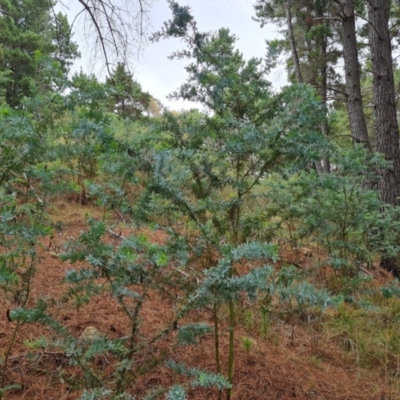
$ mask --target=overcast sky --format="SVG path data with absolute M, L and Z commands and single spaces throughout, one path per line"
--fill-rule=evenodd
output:
M 237 47 L 244 55 L 246 59 L 253 57 L 264 57 L 266 49 L 265 40 L 278 37 L 277 28 L 273 26 L 260 28 L 259 24 L 251 19 L 254 15 L 253 0 L 180 0 L 179 4 L 190 6 L 197 23 L 199 31 L 215 31 L 222 27 L 226 27 L 238 37 Z M 186 73 L 183 67 L 188 64 L 188 60 L 171 60 L 167 58 L 172 52 L 184 48 L 184 44 L 178 40 L 171 39 L 147 45 L 139 58 L 132 60 L 135 77 L 141 84 L 143 89 L 159 100 L 170 108 L 178 110 L 193 106 L 185 102 L 169 101 L 166 96 L 179 87 L 185 81 Z M 152 26 L 151 30 L 156 31 L 162 26 L 163 22 L 171 18 L 171 13 L 166 0 L 157 0 L 153 5 L 150 13 L 150 17 Z M 270 79 L 275 85 L 279 86 L 285 83 L 285 74 L 282 67 L 272 72 Z M 81 62 L 76 63 L 87 71 L 93 66 L 92 61 L 88 60 L 83 56 Z M 80 46 L 81 52 L 85 55 L 82 33 L 77 31 L 74 38 Z

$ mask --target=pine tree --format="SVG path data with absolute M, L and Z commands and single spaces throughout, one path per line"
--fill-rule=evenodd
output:
M 54 18 L 52 12 L 52 3 L 47 0 L 0 0 L 0 45 L 2 49 L 2 57 L 0 57 L 0 73 L 7 78 L 0 81 L 0 89 L 4 90 L 7 103 L 12 107 L 18 107 L 23 97 L 32 94 L 32 83 L 35 79 L 38 72 L 37 56 L 47 56 L 56 61 L 60 61 L 62 67 L 66 68 L 71 60 L 78 56 L 77 47 L 70 39 L 68 23 L 65 17 L 60 14 Z
M 394 81 L 391 39 L 389 29 L 389 16 L 391 0 L 370 0 L 368 3 L 368 18 L 370 23 L 369 32 L 371 56 L 373 71 L 374 106 L 376 123 L 376 150 L 384 155 L 385 159 L 392 164 L 385 169 L 379 181 L 378 187 L 379 187 L 382 202 L 395 206 L 399 204 L 400 190 L 400 159 L 399 136 L 399 129 L 397 117 L 396 100 Z M 395 276 L 400 277 L 400 268 L 398 262 L 391 257 L 383 256 L 381 260 L 381 265 L 386 269 L 393 272 Z
M 336 81 L 337 75 L 332 67 L 338 62 L 338 52 L 331 43 L 336 34 L 332 26 L 330 19 L 326 18 L 329 4 L 329 0 L 307 1 L 257 0 L 255 5 L 256 19 L 262 26 L 270 22 L 274 22 L 283 27 L 283 32 L 286 37 L 280 44 L 280 49 L 291 54 L 287 61 L 289 80 L 307 83 L 315 87 L 323 103 L 327 103 L 332 83 Z M 325 173 L 330 171 L 329 158 L 324 158 L 321 163 L 317 163 Z M 321 131 L 326 137 L 330 133 L 327 117 L 321 124 Z
M 347 106 L 348 114 L 353 142 L 363 144 L 367 149 L 371 150 L 371 145 L 369 140 L 366 120 L 364 112 L 363 102 L 361 90 L 361 79 L 360 66 L 358 56 L 358 50 L 356 30 L 355 0 L 346 0 L 342 2 L 338 2 L 338 11 L 336 15 L 340 15 L 341 29 L 341 36 L 343 48 L 344 67 L 345 71 Z
M 151 101 L 151 97 L 149 93 L 143 92 L 140 84 L 134 80 L 132 73 L 126 70 L 126 66 L 119 62 L 116 68 L 106 82 L 110 89 L 109 94 L 111 101 L 110 107 L 111 111 L 117 112 L 122 118 L 127 118 L 136 119 L 142 116 L 149 106 Z

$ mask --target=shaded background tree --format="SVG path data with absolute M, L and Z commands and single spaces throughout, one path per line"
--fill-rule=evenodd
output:
M 141 85 L 133 78 L 133 74 L 127 70 L 125 64 L 119 62 L 117 66 L 112 72 L 111 76 L 106 80 L 109 90 L 110 110 L 117 113 L 120 117 L 125 118 L 137 119 L 142 116 L 144 112 L 148 109 L 152 98 L 150 94 L 142 91 Z
M 358 49 L 356 27 L 356 19 L 355 6 L 356 4 L 354 0 L 347 0 L 343 1 L 335 1 L 338 7 L 338 13 L 341 24 L 341 37 L 343 48 L 344 67 L 346 86 L 346 102 L 349 119 L 352 138 L 354 143 L 362 143 L 366 148 L 371 149 L 371 145 L 369 139 L 367 124 L 364 112 L 363 100 L 361 90 L 361 71 L 358 54 Z
M 368 3 L 369 33 L 373 78 L 374 105 L 376 140 L 376 151 L 383 154 L 389 165 L 384 171 L 380 178 L 378 186 L 381 196 L 381 201 L 394 206 L 399 204 L 400 190 L 400 163 L 399 130 L 397 115 L 391 40 L 389 28 L 389 21 L 391 0 L 370 0 Z M 393 272 L 396 276 L 400 278 L 400 268 L 399 261 L 384 255 L 381 260 L 381 265 L 386 269 Z
M 38 57 L 46 56 L 55 61 L 59 61 L 65 73 L 70 64 L 78 55 L 77 46 L 71 39 L 70 29 L 66 17 L 60 13 L 56 15 L 52 13 L 52 3 L 47 0 L 33 0 L 21 1 L 13 0 L 9 1 L 0 0 L 0 45 L 3 53 L 0 59 L 0 72 L 3 76 L 0 86 L 5 93 L 5 99 L 11 107 L 19 107 L 22 97 L 31 95 L 32 89 L 32 81 L 36 78 L 38 71 Z
M 282 29 L 285 39 L 271 43 L 281 51 L 290 54 L 286 61 L 290 80 L 307 83 L 316 88 L 321 100 L 325 105 L 332 96 L 332 87 L 336 86 L 338 77 L 335 67 L 339 57 L 335 44 L 337 37 L 336 31 L 332 26 L 334 22 L 327 18 L 329 1 L 323 0 L 316 1 L 272 0 L 257 0 L 255 4 L 256 19 L 262 26 L 270 22 L 277 23 Z M 329 133 L 329 127 L 327 117 L 321 124 L 321 131 L 326 137 Z M 330 171 L 329 159 L 325 158 L 321 164 L 321 168 L 325 173 Z
M 295 69 L 295 75 L 299 81 L 299 71 L 306 82 L 318 88 L 322 100 L 326 102 L 331 91 L 333 98 L 346 104 L 350 131 L 346 133 L 342 126 L 337 136 L 344 136 L 348 133 L 353 143 L 360 143 L 370 151 L 373 147 L 377 152 L 382 153 L 388 163 L 377 182 L 377 187 L 383 204 L 397 205 L 400 194 L 400 164 L 399 131 L 397 117 L 397 110 L 391 37 L 389 23 L 391 16 L 396 28 L 396 8 L 392 0 L 376 0 L 365 3 L 353 0 L 343 0 L 299 1 L 285 2 L 278 0 L 257 0 L 255 7 L 257 20 L 263 24 L 269 21 L 277 22 L 284 27 L 283 32 L 288 40 L 281 41 L 281 48 L 290 53 L 288 65 L 289 74 Z M 374 125 L 371 130 L 375 140 L 374 147 L 370 143 L 368 128 L 364 108 L 362 85 L 362 71 L 367 76 L 372 76 L 373 108 Z M 398 262 L 383 256 L 382 265 L 388 270 L 399 276 Z M 359 53 L 365 46 L 371 50 L 366 62 L 360 63 Z M 339 59 L 343 59 L 344 71 L 330 73 Z M 357 32 L 356 18 L 363 22 Z M 322 124 L 322 131 L 327 133 L 327 124 Z M 368 62 L 372 64 L 372 69 L 368 66 Z

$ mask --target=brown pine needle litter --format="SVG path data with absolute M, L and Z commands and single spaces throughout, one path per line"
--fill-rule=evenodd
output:
M 257 318 L 248 326 L 238 322 L 235 351 L 234 399 L 241 400 L 286 399 L 309 400 L 369 400 L 400 399 L 399 387 L 379 368 L 361 368 L 354 357 L 350 357 L 336 336 L 299 316 L 273 321 L 265 338 L 261 336 Z M 62 262 L 56 257 L 67 238 L 76 238 L 85 227 L 85 216 L 88 212 L 95 213 L 95 209 L 74 204 L 64 204 L 56 211 L 58 219 L 66 219 L 62 232 L 54 236 L 51 246 L 45 241 L 40 256 L 41 260 L 33 283 L 31 299 L 28 306 L 32 306 L 38 298 L 45 297 L 50 305 L 47 311 L 61 322 L 76 339 L 89 330 L 111 338 L 122 338 L 128 334 L 129 321 L 116 300 L 103 292 L 87 305 L 76 308 L 72 302 L 61 301 L 66 288 L 61 282 L 71 265 Z M 54 339 L 54 335 L 49 329 L 38 324 L 23 326 L 20 330 L 8 361 L 7 384 L 20 384 L 21 389 L 7 393 L 6 399 L 70 400 L 79 399 L 82 392 L 74 387 L 74 381 L 79 382 L 81 371 L 78 367 L 69 365 L 68 355 L 58 350 L 45 350 L 35 343 L 41 338 Z M 206 334 L 197 345 L 174 346 L 176 331 L 172 331 L 150 344 L 134 361 L 139 365 L 152 358 L 171 359 L 191 367 L 196 367 L 215 372 L 214 339 L 213 333 Z M 171 306 L 167 300 L 151 292 L 141 313 L 140 336 L 144 339 L 154 337 L 171 320 Z M 135 380 L 128 391 L 141 400 L 149 390 L 186 382 L 182 377 L 178 377 L 161 362 Z M 16 322 L 8 321 L 6 311 L 17 307 L 12 300 L 0 296 L 0 348 L 2 353 L 7 348 Z M 228 338 L 227 321 L 222 319 L 220 343 L 222 372 L 227 373 Z M 104 379 L 113 372 L 115 361 L 111 355 L 95 357 L 93 361 L 102 371 Z M 188 389 L 188 399 L 218 399 L 217 389 Z M 192 312 L 186 319 L 188 323 L 199 320 L 213 324 L 212 314 Z M 133 232 L 122 227 L 108 236 L 109 243 L 116 243 Z M 150 240 L 162 244 L 166 236 L 161 232 L 147 232 Z M 381 271 L 376 269 L 372 272 L 375 276 L 376 285 L 380 285 Z M 298 257 L 298 263 L 308 263 L 308 256 Z M 337 318 L 336 311 L 320 319 Z M 242 338 L 247 338 L 248 348 L 244 347 Z

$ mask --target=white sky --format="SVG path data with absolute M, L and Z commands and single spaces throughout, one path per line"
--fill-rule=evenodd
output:
M 199 31 L 215 31 L 222 27 L 226 27 L 238 37 L 237 47 L 244 55 L 246 59 L 253 57 L 264 57 L 266 50 L 265 39 L 272 39 L 278 36 L 276 27 L 268 26 L 261 29 L 258 23 L 251 19 L 255 15 L 252 0 L 178 0 L 179 4 L 190 6 L 198 27 Z M 158 99 L 165 105 L 172 109 L 178 110 L 193 107 L 188 102 L 167 100 L 166 96 L 175 90 L 185 81 L 186 73 L 184 66 L 188 64 L 189 60 L 168 60 L 168 55 L 177 50 L 184 49 L 184 44 L 177 39 L 162 40 L 158 43 L 149 43 L 144 50 L 139 58 L 131 59 L 134 70 L 135 79 L 141 83 L 143 91 L 148 91 L 152 96 Z M 150 16 L 152 26 L 151 30 L 156 31 L 162 26 L 163 22 L 171 18 L 171 13 L 166 0 L 158 0 L 153 4 Z M 286 74 L 281 66 L 271 73 L 270 79 L 272 83 L 278 87 L 286 83 Z M 81 61 L 77 63 L 77 69 L 81 67 L 88 72 L 94 72 L 89 69 L 94 66 L 92 60 L 87 59 L 83 56 Z M 75 33 L 74 40 L 78 42 L 82 54 L 88 54 L 83 41 L 84 35 L 79 31 Z M 72 7 L 69 14 L 73 14 Z

